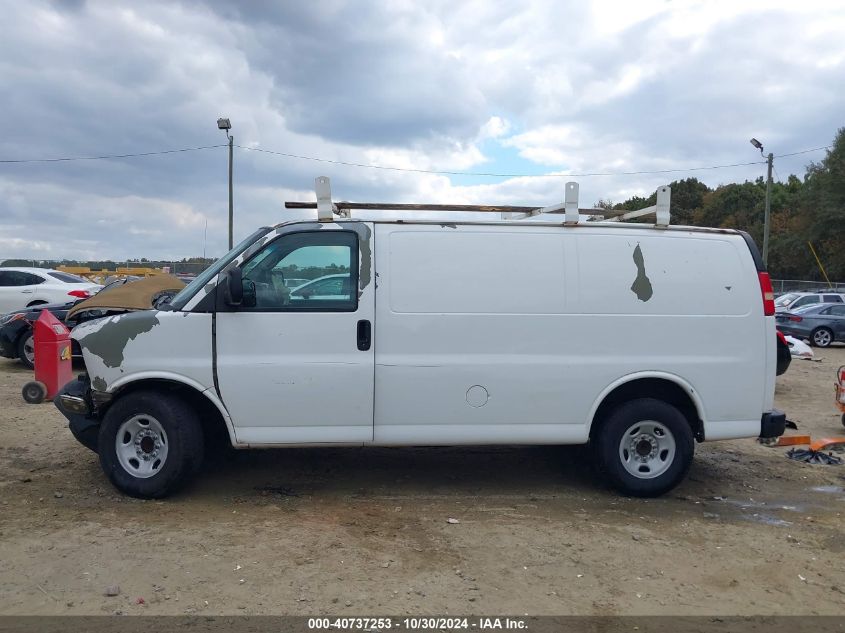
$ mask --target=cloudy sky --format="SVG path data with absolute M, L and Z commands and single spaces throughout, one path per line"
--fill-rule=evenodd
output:
M 154 2 L 0 0 L 5 27 L 0 44 L 1 161 L 137 153 L 222 144 L 227 141 L 214 122 L 222 115 L 232 120 L 235 149 L 235 238 L 286 218 L 284 200 L 313 200 L 313 178 L 330 175 L 336 200 L 550 205 L 562 200 L 565 177 L 536 177 L 549 174 L 613 173 L 703 167 L 760 160 L 747 140 L 754 135 L 777 155 L 827 145 L 845 121 L 845 5 L 840 1 L 637 1 L 485 0 L 250 2 L 195 0 Z M 58 162 L 0 163 L 0 258 L 176 258 L 223 254 L 227 239 L 227 149 L 221 148 L 136 158 Z M 731 168 L 659 174 L 580 176 L 582 206 L 651 193 L 658 185 L 693 174 L 711 186 L 758 177 L 766 168 L 757 164 Z M 362 168 L 279 156 L 255 149 L 329 160 L 412 169 L 521 175 L 512 177 L 434 174 Z M 780 179 L 825 155 L 819 151 L 775 160 Z

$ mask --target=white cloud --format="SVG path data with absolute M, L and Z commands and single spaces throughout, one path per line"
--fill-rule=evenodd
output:
M 555 173 L 640 171 L 742 162 L 756 159 L 746 140 L 755 135 L 778 154 L 826 144 L 844 122 L 845 10 L 837 0 L 808 3 L 769 0 L 686 2 L 559 2 L 555 0 L 397 2 L 233 3 L 220 1 L 51 3 L 45 0 L 5 5 L 5 33 L 0 45 L 0 98 L 4 105 L 4 132 L 0 139 L 0 159 L 138 152 L 225 143 L 214 122 L 218 116 L 230 116 L 237 145 L 339 161 L 427 170 L 524 172 L 527 165 Z M 200 254 L 208 219 L 208 253 L 221 254 L 227 240 L 226 148 L 209 151 L 113 161 L 0 166 L 0 259 L 13 256 L 184 257 Z M 534 204 L 559 202 L 565 178 L 457 179 L 442 175 L 366 169 L 235 150 L 236 237 L 293 215 L 281 208 L 285 199 L 313 199 L 313 177 L 331 175 L 337 199 Z M 720 171 L 580 178 L 584 206 L 604 197 L 619 201 L 633 194 L 646 195 L 668 180 L 696 174 L 711 185 L 760 175 L 757 166 Z M 782 177 L 818 156 L 807 155 L 778 162 Z

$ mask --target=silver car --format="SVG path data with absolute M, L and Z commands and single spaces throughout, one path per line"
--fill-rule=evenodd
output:
M 777 329 L 783 333 L 802 339 L 808 339 L 812 345 L 819 347 L 829 347 L 833 342 L 840 341 L 845 342 L 845 303 L 832 304 L 817 303 L 800 307 L 793 311 L 776 313 Z
M 811 293 L 803 292 L 789 292 L 778 297 L 775 301 L 775 306 L 776 312 L 794 311 L 795 309 L 800 307 L 822 303 L 832 304 L 835 303 L 845 303 L 845 295 L 839 293 L 827 292 L 815 292 Z

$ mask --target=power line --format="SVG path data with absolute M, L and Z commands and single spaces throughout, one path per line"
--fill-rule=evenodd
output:
M 440 175 L 510 178 L 549 178 L 619 176 L 677 173 L 711 170 L 765 164 L 765 161 L 757 161 L 727 164 L 656 170 L 642 170 L 632 171 L 540 174 L 510 173 L 476 172 L 397 167 L 336 160 L 276 151 L 260 148 L 237 145 L 239 149 L 303 160 L 354 167 L 391 171 Z M 0 159 L 0 164 L 48 163 L 133 158 L 199 151 L 227 147 L 227 143 L 213 145 L 148 152 L 91 156 L 24 159 Z M 778 155 L 774 158 L 789 157 L 827 149 L 832 146 L 829 145 Z
M 780 158 L 798 155 L 823 150 L 829 149 L 833 146 L 830 145 L 825 146 L 804 150 L 785 154 L 775 155 L 774 158 Z
M 120 154 L 78 157 L 42 158 L 32 159 L 0 159 L 0 163 L 7 164 L 34 163 L 69 162 L 74 161 L 85 161 L 109 159 L 128 158 L 151 156 L 178 153 L 197 151 L 218 148 L 227 146 L 227 144 L 174 149 L 140 153 Z
M 710 170 L 759 164 L 765 164 L 765 161 L 757 161 L 720 165 L 658 170 L 647 170 L 624 172 L 564 173 L 566 174 L 529 174 L 476 172 L 433 170 L 417 168 L 404 168 L 351 162 L 306 156 L 252 147 L 237 145 L 238 148 L 249 151 L 253 151 L 304 160 L 355 167 L 394 171 L 445 175 L 515 178 L 549 178 L 572 177 L 613 176 L 655 174 L 708 170 Z

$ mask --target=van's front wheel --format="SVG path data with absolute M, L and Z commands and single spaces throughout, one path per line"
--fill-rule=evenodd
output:
M 98 449 L 101 466 L 113 485 L 126 494 L 142 498 L 161 498 L 168 495 L 194 475 L 200 467 L 204 448 L 202 429 L 196 413 L 183 399 L 171 394 L 148 391 L 139 391 L 122 397 L 109 408 L 102 423 L 98 440 Z
M 694 440 L 691 428 L 685 416 L 674 406 L 656 399 L 642 398 L 621 404 L 604 421 L 593 438 L 600 467 L 612 485 L 623 493 L 641 497 L 651 497 L 660 495 L 674 488 L 685 476 L 691 464 L 694 451 Z

